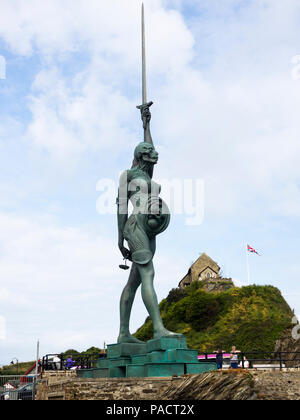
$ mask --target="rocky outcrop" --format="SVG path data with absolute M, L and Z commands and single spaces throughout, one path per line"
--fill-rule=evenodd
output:
M 201 281 L 201 288 L 207 292 L 210 293 L 214 293 L 223 292 L 235 287 L 235 286 L 231 278 L 227 279 L 228 278 L 216 278 L 218 279 L 205 280 Z
M 214 372 L 207 374 L 187 377 L 183 382 L 179 383 L 173 382 L 163 395 L 163 399 L 168 400 L 300 400 L 300 371 L 294 371 L 282 372 L 278 371 L 262 371 L 252 372 L 238 371 L 234 372 L 230 371 Z
M 282 357 L 289 361 L 285 363 L 286 367 L 300 367 L 300 339 L 296 340 L 294 340 L 292 334 L 292 330 L 288 329 L 282 336 L 280 339 L 276 341 L 274 352 L 287 352 L 287 354 L 283 354 Z
M 183 382 L 178 384 L 176 383 L 172 384 L 164 394 L 162 399 L 169 400 L 252 400 L 256 398 L 253 378 L 248 372 L 213 372 L 206 374 L 187 377 Z

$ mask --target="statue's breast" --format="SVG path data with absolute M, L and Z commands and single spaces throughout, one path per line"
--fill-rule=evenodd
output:
M 131 198 L 133 195 L 138 194 L 143 194 L 148 196 L 150 195 L 155 196 L 159 196 L 159 195 L 161 191 L 161 185 L 160 185 L 154 181 L 149 178 L 141 176 L 135 176 L 130 179 L 128 183 L 128 187 L 129 197 Z
M 151 183 L 151 195 L 154 196 L 159 196 L 159 195 L 161 192 L 161 185 L 152 180 Z

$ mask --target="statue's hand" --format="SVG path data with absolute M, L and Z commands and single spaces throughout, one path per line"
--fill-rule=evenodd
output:
M 128 249 L 123 246 L 123 244 L 119 244 L 119 248 L 124 259 L 127 260 L 132 261 L 131 253 Z
M 146 127 L 146 125 L 150 123 L 151 119 L 151 114 L 149 106 L 144 106 L 146 107 L 142 107 L 141 110 L 142 122 L 143 120 L 144 127 Z

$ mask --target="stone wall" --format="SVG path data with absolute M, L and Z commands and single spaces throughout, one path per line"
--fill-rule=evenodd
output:
M 70 374 L 48 374 L 41 381 L 38 387 L 37 400 L 44 400 L 150 400 L 249 400 L 300 400 L 300 370 L 291 370 L 286 372 L 274 371 L 259 371 L 255 372 L 241 371 L 224 371 L 214 372 L 198 375 L 187 375 L 175 378 L 135 378 L 121 379 L 117 378 L 105 379 L 79 379 Z
M 163 394 L 174 382 L 183 381 L 183 378 L 108 378 L 86 379 L 79 379 L 75 377 L 60 376 L 48 375 L 42 379 L 38 387 L 37 400 L 161 400 Z

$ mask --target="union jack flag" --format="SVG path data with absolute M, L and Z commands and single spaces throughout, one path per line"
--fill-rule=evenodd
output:
M 248 245 L 247 246 L 247 251 L 251 253 L 256 253 L 254 254 L 260 255 L 256 250 Z

